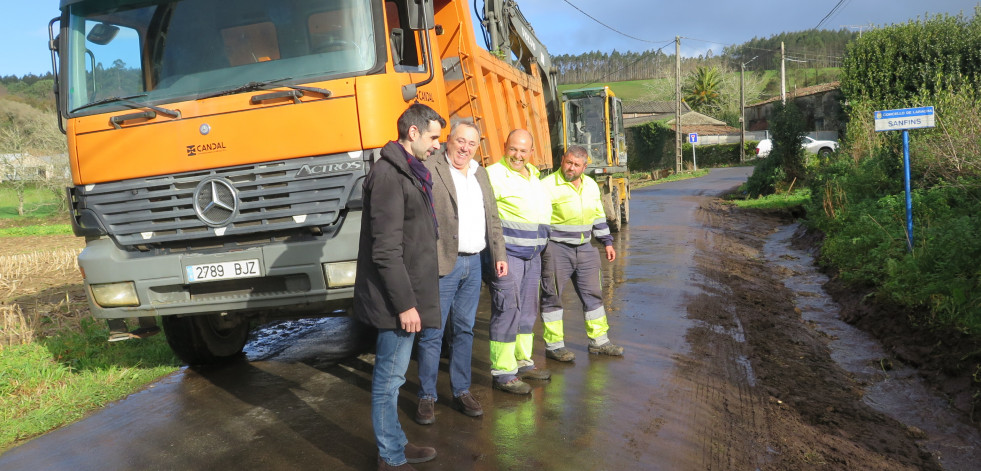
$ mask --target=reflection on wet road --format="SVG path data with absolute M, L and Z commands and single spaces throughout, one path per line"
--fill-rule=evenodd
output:
M 603 279 L 612 339 L 626 348 L 623 359 L 588 355 L 581 311 L 573 290 L 566 290 L 566 343 L 577 355 L 574 365 L 545 361 L 539 323 L 534 360 L 554 371 L 551 382 L 534 382 L 531 396 L 516 396 L 492 389 L 488 358 L 488 296 L 484 290 L 476 327 L 472 390 L 484 405 L 485 415 L 474 420 L 453 409 L 445 363 L 441 372 L 435 425 L 419 426 L 412 421 L 418 384 L 412 362 L 400 403 L 402 424 L 411 442 L 437 447 L 437 459 L 417 466 L 422 470 L 542 470 L 703 469 L 707 445 L 700 440 L 699 418 L 707 413 L 697 399 L 695 386 L 679 378 L 677 358 L 688 351 L 685 334 L 692 324 L 686 317 L 686 300 L 700 292 L 693 267 L 696 233 L 697 196 L 718 194 L 743 182 L 752 168 L 714 169 L 708 177 L 634 190 L 630 225 L 616 239 L 617 261 L 604 264 Z M 249 359 L 216 370 L 184 370 L 75 424 L 30 441 L 0 456 L 0 470 L 174 469 L 305 469 L 374 470 L 376 451 L 369 418 L 372 354 L 345 357 L 345 352 L 358 347 L 358 337 L 350 337 L 346 318 L 283 323 L 269 328 L 249 344 Z

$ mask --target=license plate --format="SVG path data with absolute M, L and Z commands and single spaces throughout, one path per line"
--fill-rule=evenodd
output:
M 234 261 L 187 266 L 186 270 L 188 282 L 198 282 L 241 278 L 256 277 L 261 276 L 258 259 Z

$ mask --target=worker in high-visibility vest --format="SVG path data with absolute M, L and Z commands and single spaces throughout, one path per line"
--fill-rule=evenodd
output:
M 575 355 L 564 343 L 562 292 L 570 279 L 574 284 L 583 306 L 586 334 L 589 339 L 588 352 L 622 357 L 623 348 L 612 343 L 608 336 L 609 325 L 603 304 L 599 253 L 590 243 L 593 236 L 604 245 L 607 260 L 613 261 L 616 256 L 613 241 L 602 204 L 599 187 L 593 179 L 583 174 L 588 160 L 587 149 L 573 145 L 563 157 L 560 171 L 543 178 L 543 183 L 550 196 L 552 211 L 549 240 L 543 256 L 542 279 L 542 314 L 547 358 L 565 362 L 574 361 Z
M 510 133 L 505 144 L 506 155 L 497 163 L 486 168 L 494 192 L 502 226 L 507 257 L 508 271 L 503 277 L 491 276 L 489 284 L 492 299 L 490 325 L 490 357 L 494 388 L 517 394 L 529 394 L 532 387 L 522 379 L 548 380 L 551 374 L 546 370 L 536 368 L 531 357 L 533 341 L 533 328 L 539 312 L 539 286 L 541 279 L 541 253 L 547 242 L 551 205 L 539 178 L 540 172 L 529 161 L 535 150 L 532 136 L 527 130 L 517 129 Z

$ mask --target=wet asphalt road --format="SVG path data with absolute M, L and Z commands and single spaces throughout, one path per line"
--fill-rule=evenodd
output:
M 483 291 L 476 328 L 472 392 L 480 399 L 486 414 L 474 420 L 453 409 L 445 361 L 441 372 L 435 425 L 421 426 L 412 422 L 418 385 L 412 361 L 400 403 L 402 425 L 412 443 L 437 447 L 437 460 L 415 466 L 421 470 L 547 470 L 704 469 L 705 445 L 699 437 L 699 408 L 697 385 L 680 374 L 676 358 L 689 350 L 684 335 L 693 323 L 686 318 L 686 300 L 700 292 L 694 268 L 696 195 L 716 195 L 743 182 L 752 168 L 714 169 L 709 176 L 634 190 L 630 224 L 616 239 L 617 261 L 604 264 L 604 288 L 613 341 L 626 347 L 623 359 L 588 355 L 580 308 L 571 286 L 566 295 L 566 344 L 578 355 L 574 365 L 544 359 L 539 323 L 534 360 L 554 372 L 551 382 L 534 382 L 531 396 L 517 396 L 491 389 L 488 355 L 488 295 Z M 269 334 L 251 349 L 250 360 L 211 370 L 183 370 L 76 423 L 30 441 L 0 456 L 0 470 L 202 470 L 225 469 L 302 470 L 375 470 L 376 451 L 370 421 L 371 355 L 338 360 L 339 351 L 347 348 L 344 337 L 346 319 L 328 319 Z

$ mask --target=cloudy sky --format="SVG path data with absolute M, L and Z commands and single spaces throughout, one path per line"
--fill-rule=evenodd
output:
M 695 2 L 644 0 L 518 0 L 521 9 L 551 54 L 576 54 L 589 51 L 638 51 L 660 48 L 682 35 L 682 55 L 697 56 L 709 50 L 719 54 L 726 45 L 738 44 L 756 37 L 767 37 L 783 32 L 799 31 L 818 27 L 830 29 L 870 27 L 902 22 L 929 14 L 945 13 L 973 15 L 976 0 L 706 0 Z M 43 74 L 51 69 L 47 28 L 48 22 L 58 14 L 58 0 L 23 1 L 7 0 L 0 21 L 0 75 Z M 671 44 L 666 50 L 670 54 L 674 50 Z

